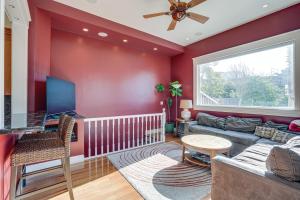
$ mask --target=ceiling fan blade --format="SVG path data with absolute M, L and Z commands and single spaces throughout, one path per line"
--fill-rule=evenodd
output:
M 177 1 L 175 0 L 168 0 L 171 5 L 177 5 Z
M 172 20 L 172 21 L 169 26 L 167 30 L 170 31 L 175 29 L 177 22 L 176 20 Z
M 169 15 L 169 12 L 159 12 L 161 13 L 156 13 L 144 15 L 142 16 L 147 19 L 148 18 L 150 18 L 164 15 Z
M 191 8 L 196 6 L 206 1 L 207 0 L 191 0 L 187 5 L 187 7 Z
M 187 17 L 189 17 L 189 18 L 194 20 L 198 22 L 203 24 L 207 22 L 209 19 L 208 17 L 194 13 L 190 12 L 188 14 L 187 12 Z

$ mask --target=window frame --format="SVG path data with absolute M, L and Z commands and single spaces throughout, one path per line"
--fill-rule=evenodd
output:
M 300 76 L 297 80 L 296 74 L 300 74 L 300 29 L 264 39 L 241 45 L 198 57 L 193 58 L 193 92 L 194 110 L 211 111 L 223 112 L 244 113 L 266 115 L 282 116 L 291 117 L 300 117 Z M 198 104 L 198 100 L 199 82 L 199 74 L 197 65 L 204 64 L 217 61 L 235 57 L 258 52 L 286 45 L 294 44 L 294 53 L 293 57 L 294 59 L 293 78 L 295 97 L 295 108 L 281 108 L 259 107 L 242 107 L 217 105 L 202 105 Z M 299 55 L 298 57 L 295 55 Z

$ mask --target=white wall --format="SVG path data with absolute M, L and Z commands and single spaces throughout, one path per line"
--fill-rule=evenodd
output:
M 12 104 L 11 110 L 12 114 L 23 113 L 27 113 L 27 100 L 28 68 L 28 28 L 27 24 L 20 23 L 14 20 L 12 23 L 12 91 L 11 106 Z
M 3 0 L 0 0 L 0 129 L 4 127 L 4 31 L 5 17 L 5 13 L 4 11 L 5 5 Z
M 28 5 L 27 0 L 23 0 L 13 1 L 5 0 L 10 3 L 6 5 L 5 10 L 11 23 L 12 35 L 12 87 L 11 108 L 12 114 L 27 113 L 27 100 L 28 68 L 28 31 L 29 23 L 31 19 Z

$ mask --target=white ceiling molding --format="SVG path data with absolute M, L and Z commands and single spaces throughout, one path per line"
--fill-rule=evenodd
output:
M 28 4 L 27 0 L 5 0 L 5 11 L 10 21 L 13 22 L 19 23 L 27 26 L 28 27 L 31 20 L 31 18 Z
M 80 10 L 118 23 L 144 32 L 184 46 L 191 44 L 217 34 L 254 20 L 291 6 L 300 2 L 300 0 L 207 0 L 201 4 L 190 9 L 191 12 L 197 13 L 206 16 L 210 18 L 204 25 L 187 18 L 178 23 L 174 31 L 166 31 L 171 21 L 171 16 L 162 16 L 149 19 L 144 19 L 142 16 L 146 14 L 169 11 L 170 7 L 168 0 L 53 0 L 55 1 Z M 191 0 L 181 0 L 188 3 Z

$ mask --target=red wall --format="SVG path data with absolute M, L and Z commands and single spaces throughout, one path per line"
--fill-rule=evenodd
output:
M 283 10 L 246 24 L 211 37 L 188 46 L 185 49 L 185 53 L 172 58 L 171 79 L 174 80 L 179 80 L 183 85 L 183 98 L 193 99 L 193 67 L 192 58 L 211 53 L 236 46 L 258 40 L 276 35 L 298 29 L 300 28 L 300 4 L 298 4 Z M 270 119 L 274 119 L 277 121 L 288 122 L 292 118 L 272 117 L 264 116 L 265 120 Z M 215 114 L 219 114 L 223 116 L 233 114 L 235 113 L 213 113 Z M 234 115 L 240 115 L 239 113 Z M 250 114 L 245 116 L 251 116 Z
M 9 199 L 10 179 L 11 172 L 10 159 L 11 152 L 13 148 L 15 141 L 15 137 L 12 135 L 0 135 L 0 200 L 4 200 Z
M 155 85 L 161 82 L 165 84 L 170 81 L 170 56 L 162 56 L 158 53 L 151 54 L 125 47 L 118 46 L 98 40 L 93 39 L 57 30 L 52 30 L 51 51 L 51 62 L 50 75 L 74 82 L 76 85 L 76 103 L 78 113 L 88 116 L 108 116 L 132 114 L 142 113 L 161 112 L 161 107 L 159 104 L 160 96 L 155 93 Z
M 46 97 L 45 82 L 46 77 L 50 72 L 50 52 L 51 30 L 51 19 L 46 12 L 40 9 L 35 6 L 33 0 L 29 0 L 30 13 L 32 18 L 29 28 L 29 41 L 28 54 L 29 52 L 28 61 L 28 110 L 30 111 L 45 110 L 45 95 Z

